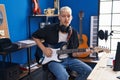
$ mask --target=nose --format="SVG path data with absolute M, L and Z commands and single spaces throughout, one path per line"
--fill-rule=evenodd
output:
M 69 20 L 69 16 L 68 18 L 66 15 L 65 20 Z

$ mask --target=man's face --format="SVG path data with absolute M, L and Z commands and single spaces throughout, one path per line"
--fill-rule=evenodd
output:
M 70 25 L 72 18 L 72 16 L 69 11 L 65 10 L 64 11 L 63 10 L 59 16 L 60 24 L 61 25 L 67 26 L 66 27 Z

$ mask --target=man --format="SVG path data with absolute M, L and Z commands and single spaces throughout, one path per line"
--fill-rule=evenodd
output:
M 36 31 L 37 32 L 34 32 L 32 36 L 35 41 L 36 42 L 38 46 L 42 51 L 45 56 L 51 58 L 53 54 L 53 50 L 50 48 L 57 44 L 61 42 L 66 42 L 67 48 L 68 49 L 77 49 L 79 45 L 78 35 L 76 31 L 73 29 L 72 28 L 70 24 L 72 19 L 72 12 L 71 8 L 70 8 L 67 6 L 60 8 L 60 13 L 58 17 L 60 22 L 60 23 L 48 25 L 45 27 Z M 69 68 L 69 70 L 76 71 L 78 75 L 77 76 L 75 80 L 86 80 L 86 79 L 90 73 L 92 69 L 90 69 L 92 68 L 83 62 L 77 59 L 74 58 L 77 56 L 78 52 L 75 52 L 68 54 L 66 52 L 58 57 L 62 58 L 62 62 L 52 61 L 48 62 L 48 69 L 55 75 L 56 79 L 57 80 L 67 80 L 69 79 L 69 75 L 66 69 L 67 68 Z M 45 46 L 41 41 L 42 38 L 46 44 L 47 42 L 48 46 Z

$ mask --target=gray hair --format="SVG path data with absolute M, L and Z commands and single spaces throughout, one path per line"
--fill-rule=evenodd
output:
M 69 11 L 71 15 L 72 13 L 72 11 L 70 7 L 66 6 L 62 7 L 61 7 L 60 11 L 60 15 L 63 11 Z

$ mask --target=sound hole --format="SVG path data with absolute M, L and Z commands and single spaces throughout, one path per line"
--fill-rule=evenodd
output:
M 80 39 L 79 42 L 79 44 L 82 44 L 83 43 L 83 39 Z
M 1 9 L 0 12 L 0 26 L 3 22 L 3 15 Z

